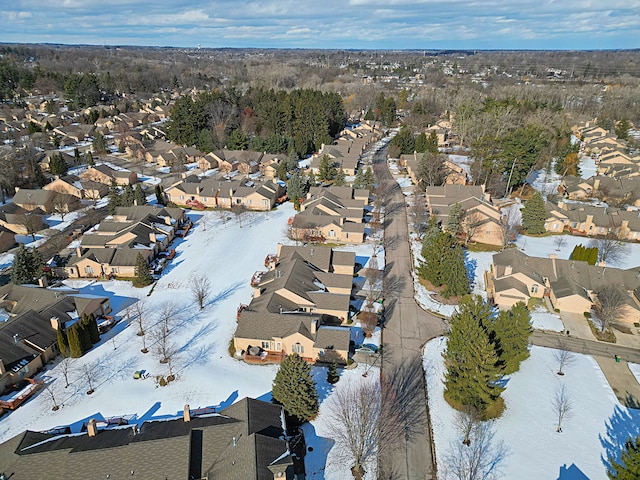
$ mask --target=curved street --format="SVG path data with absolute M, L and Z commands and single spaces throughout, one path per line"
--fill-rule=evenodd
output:
M 445 333 L 442 319 L 421 309 L 414 299 L 414 290 L 411 272 L 412 262 L 408 237 L 408 223 L 404 197 L 386 163 L 386 148 L 376 155 L 374 167 L 378 181 L 385 184 L 391 192 L 387 201 L 384 226 L 386 267 L 385 272 L 385 323 L 382 334 L 383 349 L 381 374 L 384 383 L 393 387 L 395 396 L 402 400 L 405 437 L 401 444 L 385 447 L 379 458 L 379 479 L 414 480 L 436 479 L 436 471 L 428 412 L 427 394 L 422 363 L 422 348 L 427 341 Z

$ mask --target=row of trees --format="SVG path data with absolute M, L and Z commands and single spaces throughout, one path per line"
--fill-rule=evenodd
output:
M 249 147 L 261 147 L 272 153 L 286 153 L 293 152 L 300 157 L 318 150 L 322 144 L 330 142 L 344 126 L 346 119 L 341 97 L 337 94 L 308 89 L 289 92 L 259 89 L 251 90 L 242 95 L 232 89 L 224 91 L 206 92 L 193 97 L 185 96 L 176 101 L 171 113 L 171 120 L 167 127 L 168 138 L 178 144 L 195 145 L 204 152 L 224 147 L 243 149 Z
M 423 131 L 416 136 L 412 133 L 411 129 L 407 127 L 403 127 L 391 141 L 389 147 L 389 156 L 396 158 L 403 154 L 423 153 L 428 154 L 438 153 L 438 139 L 435 131 L 431 131 L 428 137 L 424 131 Z
M 85 315 L 68 328 L 63 325 L 59 325 L 57 331 L 57 337 L 59 352 L 65 357 L 78 358 L 84 355 L 96 343 L 100 342 L 100 337 L 95 317 L 93 314 Z
M 576 245 L 570 255 L 569 259 L 572 260 L 586 261 L 590 265 L 595 265 L 598 260 L 598 247 L 586 247 L 581 244 L 578 245 Z
M 528 339 L 531 331 L 529 310 L 521 301 L 507 311 L 500 311 L 497 315 L 493 313 L 490 306 L 479 296 L 470 296 L 464 298 L 459 305 L 458 310 L 451 318 L 450 324 L 451 328 L 444 357 L 448 368 L 445 377 L 445 398 L 455 409 L 471 411 L 480 418 L 494 418 L 500 415 L 504 407 L 503 400 L 499 397 L 504 388 L 500 386 L 499 381 L 502 375 L 513 373 L 519 369 L 520 362 L 528 357 Z
M 115 214 L 118 207 L 130 207 L 134 205 L 143 205 L 147 204 L 146 196 L 139 183 L 135 185 L 135 189 L 130 185 L 125 185 L 122 189 L 113 182 L 110 187 L 108 194 L 108 211 L 110 215 Z

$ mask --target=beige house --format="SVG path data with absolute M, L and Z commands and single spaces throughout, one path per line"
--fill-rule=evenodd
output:
M 628 311 L 624 320 L 640 318 L 640 304 L 638 298 L 640 283 L 640 267 L 625 270 L 603 266 L 593 266 L 584 261 L 562 260 L 553 255 L 548 258 L 531 257 L 516 249 L 509 249 L 494 255 L 490 271 L 485 274 L 488 295 L 499 308 L 508 309 L 519 301 L 527 302 L 532 298 L 548 297 L 553 307 L 563 312 L 580 313 L 589 312 L 597 299 L 596 293 L 604 284 L 620 284 L 627 291 L 628 297 L 626 302 Z
M 280 361 L 287 354 L 296 353 L 310 362 L 322 361 L 346 363 L 349 352 L 350 328 L 342 326 L 348 318 L 355 256 L 352 252 L 337 252 L 325 247 L 291 247 L 279 245 L 278 254 L 267 258 L 269 270 L 256 272 L 251 280 L 254 292 L 251 304 L 241 307 L 238 314 L 238 326 L 234 335 L 234 344 L 237 352 L 241 352 L 246 360 L 251 362 Z
M 48 184 L 43 187 L 43 189 L 71 195 L 80 199 L 97 200 L 107 195 L 109 187 L 105 184 L 87 180 L 82 180 L 78 177 L 74 175 L 66 175 L 68 176 L 58 177 Z
M 113 276 L 120 277 L 131 278 L 135 276 L 135 270 L 137 255 L 140 254 L 149 262 L 153 257 L 153 251 L 146 249 L 120 248 L 90 248 L 85 250 L 80 250 L 81 256 L 64 268 L 64 269 L 69 278 L 101 278 Z
M 19 207 L 27 211 L 31 211 L 40 210 L 47 213 L 53 213 L 63 211 L 66 213 L 73 211 L 80 207 L 79 199 L 72 195 L 44 189 L 18 189 L 13 198 L 12 202 Z
M 462 210 L 461 227 L 465 240 L 489 245 L 500 246 L 504 245 L 504 231 L 501 212 L 497 207 L 490 203 L 490 196 L 484 192 L 484 186 L 460 185 L 450 185 L 427 187 L 425 196 L 428 210 L 442 225 L 445 230 L 446 228 L 451 210 L 458 204 Z
M 126 170 L 118 170 L 113 168 L 106 164 L 101 164 L 89 168 L 78 175 L 80 179 L 100 183 L 109 186 L 114 182 L 118 185 L 133 185 L 138 182 L 138 178 L 137 173 Z

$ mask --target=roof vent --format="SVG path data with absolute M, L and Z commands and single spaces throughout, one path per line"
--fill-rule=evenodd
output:
M 13 340 L 15 344 L 19 343 L 20 339 L 20 334 L 16 333 L 13 336 Z
M 236 447 L 237 445 L 237 439 L 234 435 L 233 440 L 233 447 Z

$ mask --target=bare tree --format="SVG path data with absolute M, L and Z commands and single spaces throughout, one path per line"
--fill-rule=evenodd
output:
M 45 227 L 45 225 L 42 219 L 41 215 L 35 213 L 31 211 L 27 211 L 22 213 L 17 216 L 17 223 L 24 228 L 27 235 L 31 235 L 32 238 L 35 242 L 35 234 L 40 230 Z
M 242 228 L 242 223 L 245 216 L 247 212 L 247 210 L 245 206 L 241 204 L 236 204 L 232 206 L 232 210 L 236 217 L 236 220 L 239 224 L 240 228 Z
M 204 211 L 200 220 L 200 222 L 199 222 L 202 227 L 202 230 L 205 231 L 207 230 L 207 227 L 210 221 L 210 218 L 206 211 Z
M 177 354 L 177 348 L 175 344 L 171 339 L 171 332 L 167 331 L 162 325 L 158 325 L 152 332 L 152 337 L 154 341 L 156 355 L 160 363 L 168 366 L 170 376 L 173 376 L 173 370 L 175 358 Z
M 64 221 L 64 217 L 70 212 L 69 205 L 68 196 L 60 193 L 56 193 L 52 200 L 52 204 L 54 211 L 60 215 L 62 221 Z
M 167 333 L 169 333 L 178 312 L 178 307 L 174 302 L 170 301 L 165 301 L 160 307 L 158 311 L 159 320 L 158 322 Z
M 44 388 L 47 395 L 52 405 L 51 411 L 57 411 L 62 406 L 58 403 L 58 399 L 59 393 L 58 388 L 54 382 L 50 382 L 49 384 L 45 384 Z
M 86 393 L 90 395 L 95 392 L 94 385 L 96 380 L 98 369 L 98 364 L 93 362 L 88 362 L 81 367 L 82 374 L 87 382 L 89 389 Z
M 430 215 L 426 207 L 426 202 L 422 191 L 417 185 L 414 189 L 413 202 L 409 210 L 409 214 L 411 218 L 414 231 L 421 237 L 428 227 Z
M 396 403 L 390 393 L 391 389 L 383 387 L 379 379 L 375 377 L 368 377 L 367 381 L 345 385 L 335 391 L 328 413 L 330 436 L 336 443 L 338 459 L 345 467 L 350 468 L 354 478 L 359 480 L 364 477 L 366 466 L 385 450 L 398 442 L 404 435 L 403 423 L 398 415 L 398 408 L 394 408 L 392 404 Z
M 419 183 L 421 187 L 425 188 L 429 186 L 439 186 L 443 184 L 447 176 L 448 172 L 445 162 L 446 156 L 442 154 L 432 153 L 425 153 L 419 163 L 418 168 L 418 172 Z
M 558 369 L 557 374 L 563 377 L 564 373 L 564 368 L 573 365 L 575 362 L 575 357 L 574 353 L 566 349 L 564 342 L 560 341 L 557 349 L 554 350 L 554 358 L 558 363 Z
M 485 221 L 486 217 L 477 211 L 470 211 L 468 212 L 464 211 L 462 218 L 461 225 L 464 236 L 465 241 L 465 245 L 468 245 L 469 243 L 475 235 L 478 229 Z
M 443 471 L 445 480 L 493 480 L 501 477 L 500 468 L 509 451 L 502 441 L 495 441 L 495 432 L 491 422 L 479 422 L 474 425 L 469 434 L 469 445 L 458 442 L 451 445 L 449 451 L 444 460 Z
M 478 410 L 472 406 L 463 406 L 463 409 L 455 412 L 455 426 L 462 435 L 463 437 L 462 443 L 468 447 L 471 443 L 471 437 L 474 430 L 478 425 L 480 418 Z
M 552 406 L 556 414 L 557 422 L 556 432 L 562 433 L 562 424 L 564 420 L 572 415 L 573 403 L 571 397 L 566 388 L 566 385 L 562 384 L 557 388 L 552 401 Z
M 226 226 L 228 218 L 228 212 L 225 210 L 221 209 L 217 209 L 216 211 L 219 219 L 222 220 L 224 226 L 226 229 Z
M 63 388 L 68 388 L 70 384 L 69 377 L 72 371 L 73 366 L 73 362 L 72 358 L 68 357 L 64 357 L 59 363 L 59 368 L 62 374 L 65 381 L 65 387 Z
M 503 233 L 503 244 L 504 246 L 508 245 L 516 240 L 517 234 L 517 227 L 521 224 L 519 212 L 515 206 L 502 209 L 502 220 L 501 225 Z
M 147 318 L 147 306 L 145 300 L 141 299 L 133 304 L 127 307 L 126 312 L 127 317 L 130 322 L 130 316 L 133 315 L 138 328 L 137 336 L 141 337 L 143 348 L 141 349 L 142 353 L 147 353 L 148 351 L 146 344 L 146 334 L 145 330 Z
M 559 235 L 554 238 L 553 242 L 556 248 L 556 251 L 560 251 L 565 245 L 566 247 L 567 242 L 563 235 Z
M 192 296 L 202 310 L 204 308 L 206 299 L 210 296 L 212 286 L 209 277 L 204 274 L 196 275 L 195 271 L 191 276 L 190 288 Z
M 627 244 L 619 240 L 612 234 L 610 234 L 603 238 L 591 239 L 590 246 L 598 248 L 598 261 L 607 264 L 607 263 L 612 265 L 619 264 L 625 257 L 627 248 Z
M 595 306 L 596 313 L 601 322 L 601 331 L 603 331 L 619 318 L 628 296 L 625 290 L 621 285 L 608 283 L 602 286 L 596 293 L 597 299 Z

